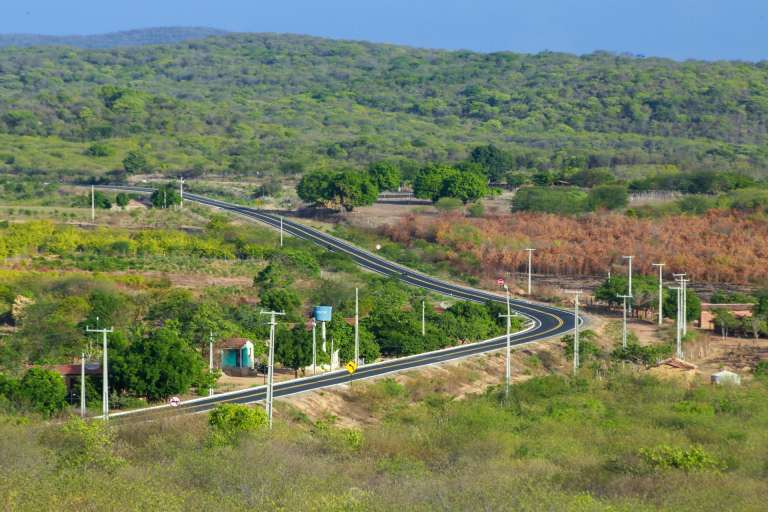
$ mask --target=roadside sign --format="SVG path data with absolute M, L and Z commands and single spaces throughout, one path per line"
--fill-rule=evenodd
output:
M 179 397 L 175 396 L 169 400 L 169 404 L 173 407 L 177 407 L 180 405 L 181 401 Z
M 355 362 L 351 361 L 345 365 L 345 367 L 350 374 L 352 374 L 356 371 L 357 367 L 357 365 Z
M 503 286 L 505 284 L 505 280 L 502 278 L 498 278 L 496 281 L 497 285 L 499 286 Z

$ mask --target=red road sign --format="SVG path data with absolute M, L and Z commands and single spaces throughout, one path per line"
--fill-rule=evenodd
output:
M 498 286 L 503 286 L 505 284 L 505 280 L 502 278 L 498 278 L 496 282 Z
M 173 407 L 176 407 L 180 405 L 181 401 L 179 397 L 175 396 L 169 400 L 169 404 Z

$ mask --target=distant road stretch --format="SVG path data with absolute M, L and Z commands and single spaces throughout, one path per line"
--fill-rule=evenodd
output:
M 403 281 L 411 285 L 452 297 L 477 302 L 506 302 L 505 296 L 454 284 L 426 275 L 390 261 L 323 232 L 283 218 L 283 231 L 287 234 L 310 241 L 331 251 L 347 254 L 359 265 L 374 272 Z M 506 335 L 489 340 L 377 363 L 362 365 L 353 375 L 344 370 L 274 384 L 274 397 L 282 397 L 391 373 L 403 371 L 498 350 L 506 346 Z M 574 313 L 559 308 L 513 299 L 511 303 L 513 310 L 531 320 L 528 328 L 512 335 L 512 345 L 521 345 L 565 334 L 574 328 Z M 165 405 L 110 414 L 111 418 L 131 417 L 137 419 L 148 419 L 154 415 L 166 415 L 170 413 L 198 413 L 207 411 L 222 403 L 233 403 L 246 404 L 265 400 L 266 386 L 259 386 L 251 388 L 185 401 L 175 408 Z M 278 229 L 280 225 L 280 217 L 274 214 L 190 193 L 184 193 L 184 200 L 218 208 Z M 139 193 L 150 193 L 155 190 L 151 188 L 113 185 L 96 187 L 101 189 L 118 190 Z

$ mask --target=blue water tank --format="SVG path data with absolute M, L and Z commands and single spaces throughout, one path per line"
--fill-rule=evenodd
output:
M 332 317 L 332 306 L 316 306 L 313 310 L 313 315 L 316 321 L 323 322 L 330 322 Z

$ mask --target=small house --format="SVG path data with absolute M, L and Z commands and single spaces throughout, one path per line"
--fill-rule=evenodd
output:
M 752 316 L 752 310 L 755 304 L 724 304 L 702 303 L 699 324 L 699 328 L 706 330 L 715 330 L 715 310 L 725 310 L 730 312 L 738 319 Z
M 255 363 L 253 342 L 245 338 L 232 338 L 221 341 L 218 346 L 221 356 L 221 366 L 222 370 L 228 373 L 233 373 L 232 370 L 236 373 L 247 373 L 254 368 Z
M 736 373 L 726 370 L 722 370 L 715 373 L 711 377 L 711 383 L 719 385 L 725 384 L 736 385 L 741 385 L 741 377 Z
M 59 374 L 64 379 L 67 390 L 67 395 L 69 399 L 75 395 L 79 396 L 80 391 L 79 387 L 81 374 L 84 370 L 85 376 L 102 376 L 101 364 L 97 363 L 92 363 L 88 362 L 83 369 L 80 363 L 53 365 L 48 368 Z

